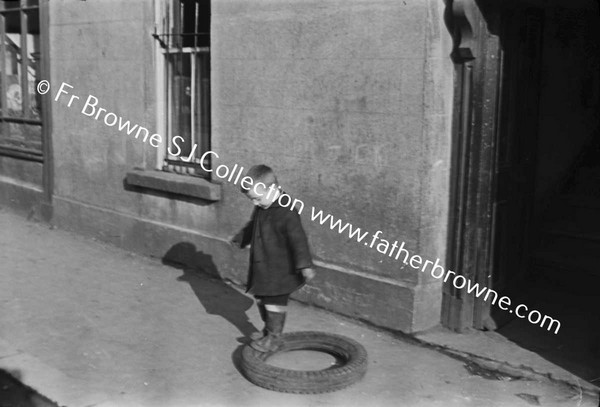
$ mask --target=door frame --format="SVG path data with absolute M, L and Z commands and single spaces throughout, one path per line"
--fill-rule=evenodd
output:
M 539 98 L 539 85 L 530 84 L 521 93 L 519 89 L 522 73 L 529 73 L 527 81 L 539 80 L 541 36 L 541 18 L 538 4 L 531 2 L 524 7 L 519 2 L 497 2 L 490 0 L 448 0 L 445 19 L 453 39 L 453 51 L 451 55 L 455 68 L 454 111 L 453 115 L 449 230 L 446 263 L 452 270 L 482 287 L 498 290 L 498 297 L 509 294 L 514 295 L 528 268 L 533 199 L 537 130 L 521 120 L 520 107 L 516 107 L 515 101 L 526 103 L 526 116 L 535 118 L 533 122 L 537 126 Z M 442 324 L 449 328 L 460 332 L 470 328 L 492 330 L 515 316 L 505 312 L 500 313 L 484 298 L 447 284 L 443 287 Z M 511 232 L 517 231 L 522 240 L 509 242 L 519 247 L 500 247 L 503 240 L 498 223 L 498 199 L 514 195 L 507 214 L 512 215 L 508 227 Z M 501 266 L 496 260 L 507 251 L 517 257 L 513 263 Z M 523 60 L 532 60 L 525 71 L 515 70 Z M 538 32 L 531 28 L 529 21 L 539 21 Z M 507 161 L 507 152 L 513 144 L 519 148 L 511 153 Z M 506 168 L 507 162 L 512 171 L 501 175 L 499 171 Z M 504 17 L 511 25 L 503 25 Z
M 495 193 L 494 176 L 496 157 L 496 137 L 499 128 L 500 98 L 502 87 L 502 52 L 497 32 L 500 21 L 500 11 L 475 0 L 448 0 L 446 10 L 446 23 L 453 39 L 453 51 L 451 55 L 455 68 L 454 104 L 450 176 L 451 180 L 447 255 L 446 262 L 449 268 L 482 286 L 490 287 L 492 278 L 493 256 L 493 198 Z M 445 283 L 443 291 L 441 323 L 450 329 L 461 332 L 472 327 L 478 329 L 496 329 L 490 315 L 490 303 Z

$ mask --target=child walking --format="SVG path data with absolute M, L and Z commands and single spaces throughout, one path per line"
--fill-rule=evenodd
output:
M 278 348 L 286 317 L 286 308 L 290 294 L 299 289 L 315 275 L 306 235 L 302 226 L 299 214 L 296 208 L 282 206 L 279 202 L 283 192 L 272 169 L 265 165 L 257 165 L 250 168 L 246 175 L 253 182 L 242 182 L 242 191 L 256 206 L 249 223 L 231 239 L 231 244 L 243 249 L 250 244 L 250 261 L 247 285 L 247 291 L 255 296 L 261 317 L 265 324 L 262 334 L 252 334 L 250 346 L 261 352 L 274 351 Z M 285 204 L 290 196 L 286 196 Z

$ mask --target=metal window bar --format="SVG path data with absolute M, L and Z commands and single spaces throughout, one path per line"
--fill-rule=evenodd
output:
M 6 18 L 4 14 L 0 14 L 0 62 L 4 65 L 0 71 L 0 111 L 2 116 L 8 117 L 6 91 L 7 87 L 6 60 Z M 8 135 L 8 124 L 2 119 L 0 130 L 3 135 Z
M 21 85 L 21 107 L 22 117 L 28 118 L 30 114 L 29 104 L 30 105 L 29 91 L 28 68 L 29 59 L 28 56 L 28 18 L 27 13 L 22 9 L 27 6 L 26 0 L 21 0 L 20 23 L 21 23 L 20 48 L 21 63 L 20 67 Z
M 209 93 L 209 79 L 206 74 L 208 70 L 206 69 L 209 53 L 196 51 L 171 54 L 169 60 L 167 77 L 168 76 L 172 85 L 167 90 L 168 105 L 167 103 L 168 114 L 167 116 L 169 141 L 177 135 L 181 135 L 183 131 L 187 130 L 186 134 L 189 138 L 185 144 L 188 148 L 179 157 L 169 156 L 168 161 L 178 163 L 180 168 L 174 168 L 186 174 L 199 165 L 199 158 L 203 151 L 207 150 L 208 144 L 207 140 L 209 128 L 209 116 L 210 112 L 209 105 L 210 100 Z M 185 70 L 190 72 L 190 84 L 182 80 L 178 82 L 173 80 L 177 73 L 184 71 L 184 65 L 188 65 Z M 182 119 L 176 110 L 178 106 L 182 108 L 190 107 L 189 117 Z M 193 149 L 195 159 L 189 163 L 181 162 L 180 157 L 186 158 Z M 186 88 L 189 88 L 190 105 L 184 102 Z
M 0 13 L 8 11 L 23 10 L 25 11 L 39 9 L 39 2 L 32 2 L 34 3 L 29 5 L 27 1 L 22 1 L 18 4 L 14 4 L 17 0 L 11 1 L 0 1 Z
M 208 32 L 199 32 L 200 5 L 198 0 L 193 1 L 193 33 L 185 32 L 186 24 L 184 18 L 186 11 L 190 12 L 186 5 L 190 6 L 191 1 L 182 1 L 171 3 L 173 9 L 166 7 L 164 24 L 167 32 L 152 35 L 160 43 L 167 66 L 165 72 L 165 96 L 167 103 L 167 112 L 166 123 L 168 146 L 177 135 L 182 136 L 185 127 L 189 125 L 189 134 L 185 134 L 186 140 L 185 145 L 190 147 L 178 157 L 171 155 L 167 151 L 164 168 L 169 171 L 193 175 L 207 175 L 199 167 L 200 162 L 199 157 L 208 150 L 210 123 L 210 109 L 208 105 L 210 102 L 209 71 L 206 67 L 210 54 L 210 46 L 198 46 L 198 37 L 209 36 Z M 190 106 L 189 122 L 183 123 L 181 111 L 176 111 L 176 105 L 181 110 L 186 104 L 186 89 L 189 85 Z M 186 158 L 193 151 L 193 158 L 190 162 L 182 161 L 181 157 Z M 184 72 L 189 72 L 190 85 L 186 84 Z M 209 161 L 204 164 L 209 165 Z

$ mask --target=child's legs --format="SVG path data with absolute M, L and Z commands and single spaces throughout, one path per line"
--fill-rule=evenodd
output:
M 282 313 L 286 312 L 287 308 L 287 306 L 283 306 L 271 304 L 266 304 L 264 308 L 268 311 Z
M 274 296 L 256 296 L 259 301 L 259 306 L 264 306 L 266 314 L 264 336 L 253 340 L 249 345 L 260 352 L 275 351 L 279 346 L 279 336 L 282 334 L 286 318 L 286 312 L 289 294 L 284 295 Z
M 256 296 L 257 299 L 260 305 L 264 306 L 264 308 L 268 311 L 282 313 L 286 312 L 289 298 L 289 294 L 283 294 L 285 295 L 271 296 Z

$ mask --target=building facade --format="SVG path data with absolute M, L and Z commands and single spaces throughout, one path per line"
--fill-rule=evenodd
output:
M 491 281 L 481 262 L 469 262 L 455 252 L 478 260 L 490 245 L 489 198 L 480 199 L 491 179 L 483 164 L 495 137 L 494 127 L 498 81 L 490 79 L 499 68 L 499 35 L 473 1 L 405 0 L 134 0 L 130 1 L 26 0 L 2 3 L 0 24 L 2 71 L 0 158 L 0 205 L 160 260 L 175 253 L 176 261 L 192 262 L 195 268 L 243 284 L 247 267 L 247 252 L 232 250 L 227 241 L 248 220 L 253 207 L 222 171 L 264 163 L 274 168 L 285 191 L 305 204 L 302 216 L 319 274 L 296 298 L 376 325 L 410 333 L 437 326 L 443 314 L 452 321 L 453 297 L 464 307 L 469 301 L 443 287 L 443 282 L 394 257 L 381 242 L 396 243 L 411 254 L 474 274 L 483 285 Z M 338 229 L 347 223 L 369 233 L 363 242 Z M 338 226 L 313 220 L 313 208 L 342 221 Z M 461 186 L 474 172 L 482 187 Z M 176 253 L 183 242 L 193 252 Z M 465 237 L 465 245 L 458 248 L 456 236 Z M 460 117 L 474 118 L 468 126 Z

